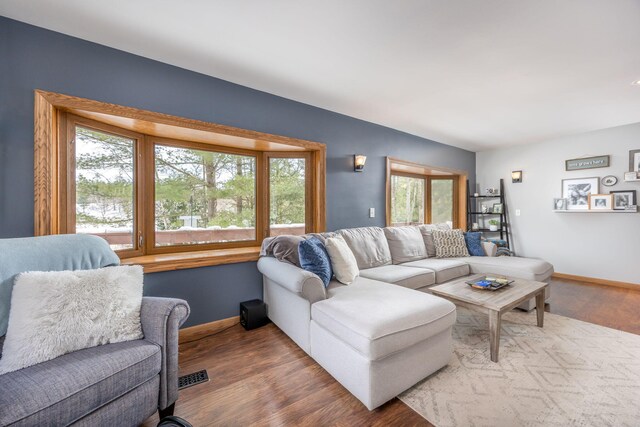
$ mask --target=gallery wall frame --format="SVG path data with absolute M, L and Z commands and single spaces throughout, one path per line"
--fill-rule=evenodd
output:
M 574 159 L 570 159 L 565 161 L 565 171 L 572 171 L 590 169 L 609 167 L 610 165 L 610 155 L 603 155 L 601 156 L 597 156 L 582 158 Z
M 636 149 L 638 150 L 630 150 L 629 153 L 629 172 L 636 172 L 636 174 L 640 172 L 640 149 Z
M 589 194 L 588 198 L 589 210 L 612 210 L 613 202 L 613 195 L 609 194 Z
M 636 190 L 619 190 L 617 191 L 611 191 L 610 193 L 613 198 L 613 204 L 612 208 L 615 210 L 626 210 L 629 206 L 633 206 L 637 204 L 637 194 Z
M 562 198 L 567 199 L 567 210 L 589 210 L 589 194 L 599 194 L 599 187 L 600 177 L 588 177 L 584 178 L 562 179 Z

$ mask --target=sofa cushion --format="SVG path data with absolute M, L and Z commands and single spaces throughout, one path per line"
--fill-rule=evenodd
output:
M 312 320 L 369 359 L 376 360 L 420 342 L 445 330 L 455 323 L 455 306 L 446 300 L 427 294 L 360 277 L 349 286 L 337 286 L 330 289 L 330 298 L 312 305 L 311 314 Z
M 161 366 L 161 356 L 160 347 L 145 340 L 138 340 L 95 347 L 78 351 L 23 369 L 2 375 L 0 379 L 0 426 L 15 423 L 22 425 L 67 425 L 140 385 L 159 374 Z
M 309 233 L 297 236 L 295 235 L 284 235 L 265 238 L 262 242 L 260 252 L 260 257 L 272 256 L 281 261 L 289 262 L 299 267 L 300 267 L 297 248 L 298 244 L 303 240 L 307 240 L 315 237 L 324 243 L 327 238 L 332 237 L 338 234 L 334 232 L 325 232 L 321 233 Z M 284 246 L 277 249 L 273 246 L 277 243 L 284 243 Z M 288 253 L 293 248 L 294 253 Z
M 445 222 L 440 224 L 425 224 L 418 226 L 418 228 L 422 234 L 423 240 L 427 253 L 428 257 L 436 257 L 436 250 L 432 232 L 435 230 L 450 230 L 451 228 Z
M 431 270 L 435 272 L 435 282 L 438 284 L 443 283 L 450 280 L 468 275 L 470 271 L 469 265 L 462 260 L 452 259 L 427 258 L 427 259 L 420 260 L 402 264 L 404 266 Z
M 427 269 L 419 269 L 398 265 L 388 265 L 384 266 L 376 267 L 364 270 L 360 270 L 360 276 L 413 289 L 417 289 L 426 286 L 431 285 L 435 283 L 435 272 Z
M 326 288 L 333 275 L 329 256 L 323 243 L 317 238 L 314 237 L 307 240 L 303 240 L 298 246 L 300 264 L 302 269 L 316 274 L 321 280 Z
M 302 238 L 304 237 L 292 235 L 281 235 L 269 239 L 263 246 L 261 250 L 264 254 L 264 256 L 272 256 L 279 260 L 279 261 L 288 262 L 299 267 L 300 265 L 298 250 L 299 243 L 306 239 Z
M 324 232 L 320 233 L 308 233 L 301 236 L 302 238 L 306 239 L 310 239 L 314 237 L 318 239 L 323 243 L 325 243 L 326 239 L 331 238 L 329 237 L 334 237 L 339 234 L 336 232 Z
M 335 274 L 337 280 L 345 284 L 350 284 L 360 274 L 357 266 L 357 262 L 352 252 L 344 240 L 342 236 L 337 235 L 337 236 L 325 239 L 325 246 L 329 255 L 333 271 Z
M 406 226 L 402 227 L 388 227 L 383 230 L 389 246 L 393 264 L 398 264 L 423 259 L 427 257 L 426 247 L 422 235 L 417 227 L 413 226 Z
M 485 256 L 493 257 L 496 256 L 497 252 L 497 245 L 491 242 L 487 241 L 483 241 L 481 242 L 484 252 Z
M 436 250 L 436 258 L 462 257 L 470 256 L 469 255 L 462 230 L 457 229 L 455 230 L 437 230 L 433 231 L 433 237 Z
M 485 256 L 485 251 L 482 244 L 482 232 L 465 232 L 464 237 L 468 252 L 472 256 Z
M 362 227 L 360 228 L 343 229 L 338 232 L 345 240 L 352 251 L 357 261 L 359 270 L 391 264 L 392 262 L 391 255 L 385 234 L 381 228 L 377 227 Z
M 509 277 L 513 277 L 539 281 L 545 281 L 550 277 L 554 270 L 551 264 L 542 260 L 529 258 L 500 256 L 501 257 L 473 257 L 459 258 L 458 260 L 468 263 L 470 268 L 470 273 L 474 274 L 478 273 L 503 275 Z

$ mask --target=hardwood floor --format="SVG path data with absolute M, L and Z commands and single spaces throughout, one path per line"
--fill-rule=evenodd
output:
M 624 288 L 586 283 L 578 281 L 562 279 L 553 279 L 551 283 L 551 302 L 547 307 L 546 311 L 572 318 L 624 331 L 640 335 L 640 291 Z
M 273 324 L 251 331 L 244 331 L 239 324 L 216 335 L 180 346 L 180 375 L 203 369 L 208 369 L 210 382 L 182 390 L 176 408 L 176 415 L 183 417 L 196 426 L 275 425 L 346 426 L 428 426 L 432 425 L 396 398 L 376 410 L 370 412 Z M 551 301 L 546 311 L 634 333 L 640 334 L 640 291 L 566 280 L 552 280 L 551 285 Z M 144 426 L 156 426 L 158 419 L 156 414 L 145 422 Z

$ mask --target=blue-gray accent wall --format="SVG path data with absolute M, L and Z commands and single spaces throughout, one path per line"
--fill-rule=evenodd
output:
M 388 128 L 135 55 L 5 18 L 0 16 L 0 237 L 21 237 L 33 235 L 33 90 L 40 89 L 263 132 L 322 142 L 327 145 L 327 226 L 328 230 L 360 226 L 385 226 L 385 157 L 391 156 L 425 164 L 466 170 L 473 181 L 475 174 L 475 153 L 442 144 Z M 261 278 L 254 263 L 245 263 L 150 274 L 145 276 L 145 295 L 184 297 L 190 304 L 193 310 L 187 326 L 238 315 L 238 302 L 262 297 Z M 356 152 L 368 155 L 364 173 L 353 173 L 353 156 Z M 369 207 L 376 208 L 376 218 L 368 218 Z

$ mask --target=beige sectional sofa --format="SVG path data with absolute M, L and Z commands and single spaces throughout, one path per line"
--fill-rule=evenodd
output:
M 336 232 L 344 238 L 356 259 L 360 274 L 352 284 L 346 286 L 333 279 L 326 288 L 318 276 L 288 262 L 281 261 L 265 253 L 257 263 L 263 277 L 264 298 L 270 319 L 344 386 L 370 409 L 379 406 L 447 364 L 452 354 L 451 330 L 456 318 L 454 304 L 428 293 L 431 286 L 477 273 L 491 273 L 545 281 L 552 275 L 553 267 L 545 261 L 512 257 L 490 257 L 434 258 L 430 231 L 436 226 L 389 228 L 369 227 L 340 230 Z M 488 254 L 495 253 L 495 247 L 488 243 L 484 248 Z M 262 245 L 269 248 L 268 238 Z M 529 302 L 523 309 L 533 308 Z M 334 233 L 324 233 L 320 239 Z

